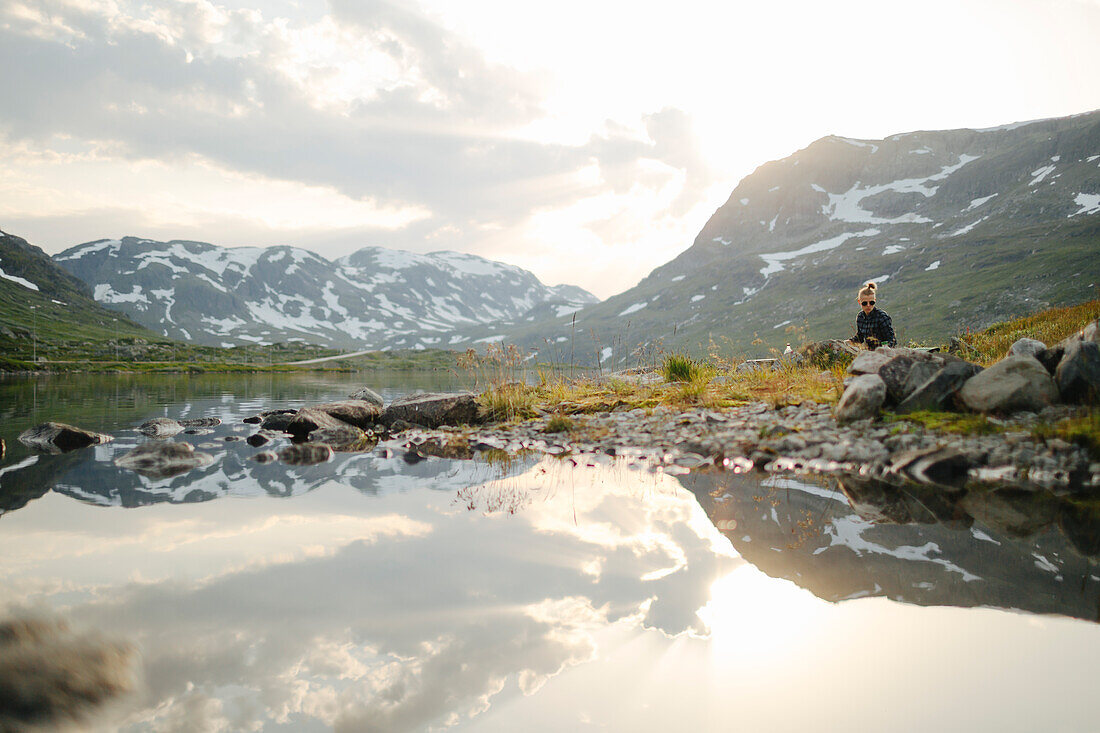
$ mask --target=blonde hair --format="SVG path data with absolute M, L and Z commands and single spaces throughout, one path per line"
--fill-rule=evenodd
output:
M 858 292 L 858 299 L 861 300 L 868 298 L 872 299 L 876 299 L 876 295 L 877 287 L 876 283 L 872 281 L 868 281 Z

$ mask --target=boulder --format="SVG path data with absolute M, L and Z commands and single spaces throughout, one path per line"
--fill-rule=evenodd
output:
M 59 453 L 85 447 L 91 445 L 109 442 L 114 439 L 110 435 L 84 430 L 67 424 L 54 422 L 47 422 L 26 430 L 18 436 L 19 441 L 29 447 L 39 450 L 52 453 Z
M 290 410 L 282 409 L 261 413 L 260 429 L 278 432 L 287 432 L 287 427 L 294 419 L 297 414 L 297 410 Z
M 1082 340 L 1088 342 L 1088 341 L 1100 343 L 1100 319 L 1085 326 L 1081 333 Z
M 160 417 L 146 421 L 139 426 L 138 431 L 145 435 L 153 437 L 169 437 L 178 434 L 184 430 L 184 426 L 176 420 L 164 417 Z
M 384 406 L 384 402 L 382 396 L 370 388 L 365 387 L 347 396 L 351 400 L 357 400 L 369 402 L 376 405 L 380 408 Z
M 955 361 L 947 364 L 924 382 L 913 389 L 907 397 L 898 404 L 895 412 L 904 413 L 919 411 L 942 411 L 955 409 L 955 396 L 967 380 L 982 371 L 982 367 L 963 361 Z
M 295 444 L 287 447 L 278 452 L 277 456 L 282 462 L 294 465 L 311 465 L 326 462 L 332 457 L 333 451 L 330 446 L 321 444 Z
M 1057 401 L 1058 391 L 1052 378 L 1039 361 L 1033 356 L 1018 355 L 1008 357 L 970 378 L 959 391 L 959 398 L 969 410 L 985 413 L 1007 413 L 1024 410 L 1037 412 Z
M 848 371 L 852 375 L 877 374 L 880 369 L 894 357 L 893 349 L 886 348 L 861 351 L 849 366 Z
M 1061 343 L 1054 346 L 1047 348 L 1035 355 L 1035 357 L 1046 369 L 1049 374 L 1053 375 L 1065 352 L 1065 344 Z
M 307 407 L 299 410 L 285 426 L 284 431 L 290 433 L 296 437 L 301 438 L 318 429 L 323 428 L 338 429 L 349 425 L 320 409 Z
M 379 423 L 382 412 L 381 406 L 371 401 L 355 399 L 315 405 L 312 409 L 320 410 L 341 421 L 360 429 L 367 429 Z
M 1018 340 L 1011 345 L 1006 356 L 1017 355 L 1021 355 L 1036 356 L 1047 348 L 1046 344 L 1040 341 L 1026 337 Z
M 398 420 L 431 428 L 435 428 L 443 425 L 475 424 L 481 421 L 475 395 L 468 392 L 462 393 L 442 394 L 428 393 L 411 395 L 394 401 L 383 411 L 382 422 L 390 428 Z
M 836 412 L 838 422 L 849 422 L 876 416 L 885 401 L 886 395 L 886 386 L 882 379 L 875 374 L 863 374 L 852 380 L 842 396 Z
M 213 463 L 214 458 L 208 454 L 196 452 L 190 443 L 169 441 L 151 441 L 138 446 L 128 453 L 114 460 L 115 465 L 132 470 L 150 478 L 159 479 L 171 477 L 199 467 Z
M 247 444 L 253 447 L 260 447 L 270 442 L 270 437 L 263 432 L 259 432 L 249 436 L 246 440 Z
M 1054 374 L 1054 381 L 1064 402 L 1076 404 L 1100 404 L 1100 344 L 1093 341 L 1072 342 L 1067 348 Z

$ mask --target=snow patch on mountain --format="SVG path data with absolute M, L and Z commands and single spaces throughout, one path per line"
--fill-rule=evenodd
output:
M 1096 194 L 1078 193 L 1074 199 L 1074 203 L 1081 208 L 1077 211 L 1069 214 L 1068 218 L 1083 214 L 1089 215 L 1093 214 L 1100 213 L 1100 194 Z

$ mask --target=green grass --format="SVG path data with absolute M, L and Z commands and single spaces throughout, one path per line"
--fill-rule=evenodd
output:
M 697 378 L 700 372 L 700 365 L 690 358 L 682 354 L 674 353 L 666 356 L 662 365 L 662 373 L 665 379 L 670 382 L 690 382 Z
M 1011 345 L 1021 338 L 1032 338 L 1043 342 L 1050 346 L 1079 331 L 1086 325 L 1100 317 L 1100 299 L 1072 306 L 1048 309 L 1028 316 L 993 325 L 981 331 L 960 336 L 963 347 L 960 356 L 987 366 L 1003 358 Z
M 967 435 L 981 435 L 999 433 L 1005 431 L 1002 427 L 992 422 L 985 416 L 980 414 L 928 411 L 918 411 L 905 414 L 886 413 L 883 417 L 884 421 L 888 423 L 908 422 L 920 425 L 934 432 Z
M 1079 446 L 1085 450 L 1093 460 L 1100 461 L 1100 412 L 1092 408 L 1087 415 L 1074 418 L 1070 418 L 1051 424 L 1040 424 L 1034 427 L 1032 432 L 1036 437 L 1046 440 L 1058 438 Z

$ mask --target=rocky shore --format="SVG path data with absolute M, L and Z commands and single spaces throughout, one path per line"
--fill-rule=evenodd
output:
M 749 470 L 831 473 L 897 481 L 955 484 L 974 481 L 1051 490 L 1057 493 L 1088 493 L 1100 491 L 1100 461 L 1092 460 L 1084 449 L 1060 439 L 1039 439 L 1030 432 L 1036 425 L 1082 414 L 1083 408 L 1052 406 L 1039 413 L 1018 413 L 1008 420 L 989 419 L 1001 432 L 969 436 L 938 432 L 911 421 L 876 422 L 868 418 L 840 425 L 831 406 L 812 403 L 773 409 L 764 403 L 755 403 L 723 410 L 658 408 L 571 416 L 569 430 L 551 433 L 561 422 L 545 417 L 502 425 L 411 430 L 380 445 L 383 449 L 404 451 L 409 461 L 428 456 L 471 457 L 480 451 L 497 450 L 513 453 L 532 451 L 568 457 L 599 453 L 624 456 L 675 473 L 709 465 L 741 472 Z

